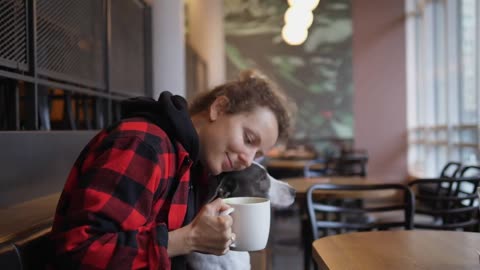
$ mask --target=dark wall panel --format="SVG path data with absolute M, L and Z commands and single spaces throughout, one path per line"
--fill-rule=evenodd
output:
M 127 0 L 115 0 L 111 8 L 111 64 L 110 68 L 111 82 L 111 92 L 142 96 L 146 95 L 145 88 L 145 61 L 146 57 L 145 46 L 145 9 L 143 5 L 137 1 Z

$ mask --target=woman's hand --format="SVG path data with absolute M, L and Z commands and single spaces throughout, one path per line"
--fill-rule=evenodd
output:
M 216 200 L 204 206 L 190 224 L 177 230 L 170 232 L 169 237 L 168 252 L 170 257 L 183 254 L 189 253 L 193 251 L 204 253 L 219 255 L 223 255 L 229 251 L 229 247 L 235 239 L 235 235 L 231 232 L 232 220 L 230 215 L 219 216 L 219 213 L 230 208 L 222 199 L 216 199 Z
M 223 216 L 219 216 L 219 213 L 231 208 L 219 198 L 211 203 L 204 206 L 189 226 L 191 226 L 191 230 L 189 240 L 193 251 L 218 255 L 222 255 L 228 252 L 231 244 L 235 237 L 231 230 L 232 222 L 233 222 L 231 216 L 227 215 Z

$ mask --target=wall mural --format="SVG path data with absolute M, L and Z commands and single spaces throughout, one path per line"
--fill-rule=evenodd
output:
M 349 140 L 353 138 L 352 85 L 352 45 L 351 4 L 350 0 L 342 0 L 330 1 L 322 0 L 313 12 L 314 20 L 312 25 L 309 29 L 308 39 L 302 45 L 296 46 L 287 45 L 282 39 L 281 30 L 284 24 L 284 14 L 288 7 L 287 0 L 225 0 L 225 24 L 227 67 L 227 79 L 235 78 L 242 69 L 255 68 L 266 74 L 273 80 L 292 98 L 296 101 L 298 108 L 294 140 L 307 140 L 315 144 L 316 148 L 323 148 L 325 142 L 337 139 L 344 139 Z

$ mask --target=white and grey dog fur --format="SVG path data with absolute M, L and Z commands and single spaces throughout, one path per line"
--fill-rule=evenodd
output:
M 214 188 L 214 196 L 222 198 L 248 196 L 269 198 L 271 202 L 271 206 L 275 208 L 283 208 L 292 204 L 295 199 L 295 190 L 289 185 L 274 178 L 268 174 L 266 169 L 261 165 L 254 162 L 250 167 L 241 171 L 230 172 L 221 174 L 218 178 L 220 182 Z M 197 270 L 246 270 L 251 269 L 249 252 L 229 251 L 226 255 L 220 256 L 199 253 L 193 252 L 187 256 L 187 262 L 190 268 Z

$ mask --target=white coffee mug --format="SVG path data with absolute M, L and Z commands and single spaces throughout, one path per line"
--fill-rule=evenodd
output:
M 265 248 L 268 240 L 270 229 L 270 200 L 265 198 L 255 197 L 233 197 L 224 199 L 224 202 L 234 208 L 234 210 L 231 214 L 233 220 L 232 231 L 236 236 L 235 242 L 232 244 L 231 249 L 237 251 L 257 251 Z

